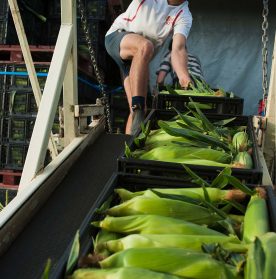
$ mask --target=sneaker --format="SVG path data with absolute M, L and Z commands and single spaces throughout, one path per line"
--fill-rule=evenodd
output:
M 131 135 L 133 135 L 137 134 L 140 128 L 142 122 L 143 124 L 145 117 L 144 111 L 140 109 L 136 109 L 133 111 L 132 124 L 131 131 Z

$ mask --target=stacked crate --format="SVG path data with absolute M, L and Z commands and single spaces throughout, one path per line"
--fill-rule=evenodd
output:
M 37 107 L 25 64 L 20 46 L 16 45 L 0 45 L 0 104 L 1 108 L 0 121 L 0 197 L 8 188 L 9 196 L 13 197 L 12 193 L 17 189 L 25 160 L 34 125 L 37 112 Z M 45 46 L 32 46 L 31 44 L 30 48 L 35 64 L 35 69 L 38 76 L 38 80 L 42 90 L 45 84 L 50 63 L 54 48 Z M 0 201 L 3 205 L 3 200 Z
M 18 4 L 21 16 L 24 26 L 27 37 L 30 44 L 41 44 L 43 38 L 43 34 L 41 31 L 45 23 L 44 21 L 32 12 L 30 11 L 31 9 L 37 13 L 43 16 L 45 15 L 45 1 L 26 0 L 24 1 L 18 1 Z M 10 11 L 9 12 L 8 0 L 1 0 L 0 7 L 0 44 L 17 44 L 19 43 L 13 21 Z

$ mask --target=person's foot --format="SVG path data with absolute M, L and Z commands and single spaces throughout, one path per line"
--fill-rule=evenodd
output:
M 132 120 L 131 135 L 133 135 L 137 134 L 140 128 L 141 124 L 142 123 L 143 123 L 145 118 L 145 114 L 143 110 L 139 109 L 135 109 L 133 112 Z

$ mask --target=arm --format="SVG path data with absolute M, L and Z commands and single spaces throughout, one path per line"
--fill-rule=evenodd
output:
M 171 53 L 171 59 L 173 68 L 177 75 L 180 83 L 181 87 L 186 88 L 188 87 L 189 83 L 191 83 L 191 79 L 188 72 L 188 57 L 187 52 L 185 47 L 186 43 L 186 39 L 184 35 L 178 33 L 173 36 L 172 50 Z

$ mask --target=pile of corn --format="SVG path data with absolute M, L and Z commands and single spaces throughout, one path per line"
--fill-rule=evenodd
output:
M 196 78 L 193 75 L 194 84 L 191 84 L 189 89 L 187 90 L 181 89 L 183 88 L 176 86 L 174 89 L 172 86 L 166 85 L 166 90 L 160 90 L 159 94 L 170 94 L 175 95 L 198 96 L 202 96 L 207 97 L 205 96 L 212 97 L 228 97 L 233 98 L 235 94 L 231 93 L 227 93 L 222 89 L 213 90 L 204 80 L 200 80 Z
M 134 141 L 136 148 L 132 153 L 126 145 L 126 157 L 131 158 L 135 158 L 145 160 L 152 160 L 177 163 L 208 166 L 225 167 L 229 166 L 233 167 L 250 169 L 253 168 L 252 150 L 247 131 L 245 126 L 226 126 L 236 118 L 221 120 L 212 124 L 200 110 L 194 102 L 195 110 L 191 110 L 187 113 L 183 114 L 176 110 L 178 116 L 169 121 L 158 120 L 158 125 L 160 129 L 150 131 L 150 122 L 147 127 L 143 127 L 141 133 Z
M 230 175 L 230 169 L 224 169 L 214 181 L 210 184 L 198 178 L 203 187 L 193 188 L 150 188 L 144 191 L 132 192 L 120 187 L 114 191 L 121 202 L 101 210 L 106 216 L 101 220 L 92 223 L 100 229 L 94 241 L 94 251 L 82 261 L 84 267 L 77 269 L 69 278 L 74 279 L 94 278 L 101 279 L 155 279 L 174 279 L 178 278 L 213 279 L 243 278 L 248 279 L 274 278 L 276 270 L 275 256 L 276 234 L 269 232 L 269 225 L 267 207 L 263 188 L 249 189 L 235 178 Z M 237 187 L 238 189 L 223 188 L 229 184 Z

